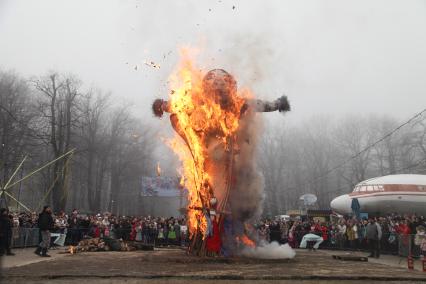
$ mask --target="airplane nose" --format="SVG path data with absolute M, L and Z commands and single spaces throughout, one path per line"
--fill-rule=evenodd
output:
M 333 210 L 340 214 L 347 214 L 351 213 L 352 209 L 351 208 L 351 201 L 352 201 L 348 194 L 344 194 L 346 195 L 342 195 L 335 198 L 331 201 L 330 205 Z

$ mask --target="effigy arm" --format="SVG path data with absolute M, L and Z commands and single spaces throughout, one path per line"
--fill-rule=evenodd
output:
M 283 112 L 290 111 L 290 105 L 288 100 L 286 96 L 283 96 L 273 101 L 258 100 L 258 99 L 254 100 L 250 100 L 247 102 L 248 106 L 249 107 L 254 109 L 254 111 L 259 112 L 271 112 L 276 111 Z

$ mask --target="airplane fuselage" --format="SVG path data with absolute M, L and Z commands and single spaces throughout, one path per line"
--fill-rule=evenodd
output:
M 360 206 L 360 211 L 375 216 L 390 214 L 390 213 L 426 215 L 426 175 L 391 175 L 372 179 L 362 182 L 357 185 L 352 193 L 339 196 L 332 200 L 330 205 L 333 210 L 340 214 L 352 214 L 351 203 L 352 205 L 352 199 L 357 198 Z

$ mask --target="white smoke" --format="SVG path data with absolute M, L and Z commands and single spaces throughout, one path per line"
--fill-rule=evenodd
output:
M 264 259 L 290 259 L 295 257 L 296 253 L 288 244 L 281 245 L 277 242 L 272 242 L 270 243 L 263 243 L 253 248 L 251 247 L 247 247 L 242 250 L 241 254 L 246 257 Z

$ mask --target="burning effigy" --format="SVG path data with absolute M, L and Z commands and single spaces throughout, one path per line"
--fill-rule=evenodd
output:
M 162 117 L 165 112 L 169 114 L 170 122 L 177 135 L 168 144 L 179 157 L 182 163 L 181 182 L 188 191 L 187 217 L 190 236 L 189 252 L 199 256 L 211 255 L 234 256 L 243 254 L 249 250 L 255 251 L 258 245 L 256 233 L 250 222 L 260 216 L 264 194 L 263 177 L 257 169 L 255 156 L 259 137 L 259 121 L 257 113 L 274 111 L 285 112 L 291 110 L 287 97 L 283 96 L 272 102 L 255 99 L 250 89 L 238 89 L 236 79 L 224 69 L 214 69 L 205 73 L 197 68 L 186 52 L 181 51 L 182 59 L 175 73 L 170 78 L 170 95 L 168 100 L 158 99 L 153 102 L 152 108 L 155 116 Z

